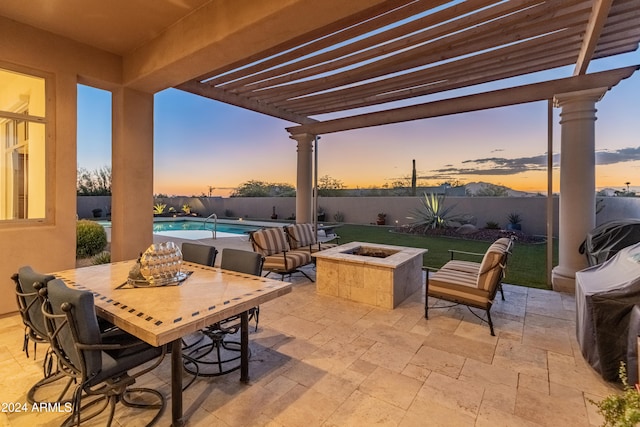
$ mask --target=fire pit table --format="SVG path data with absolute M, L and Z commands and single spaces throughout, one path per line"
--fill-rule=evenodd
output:
M 426 249 L 358 242 L 352 242 L 312 254 L 316 259 L 316 289 L 319 294 L 335 296 L 388 309 L 393 309 L 403 301 L 422 287 L 422 257 Z

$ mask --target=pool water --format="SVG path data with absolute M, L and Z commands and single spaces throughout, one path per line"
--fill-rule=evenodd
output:
M 200 231 L 204 230 L 213 231 L 214 227 L 214 223 L 210 222 L 183 220 L 174 220 L 170 221 L 162 221 L 154 222 L 153 227 L 153 232 L 155 233 L 171 231 Z M 256 226 L 241 225 L 222 223 L 218 223 L 216 228 L 217 232 L 220 232 L 234 234 L 246 234 L 260 228 Z
M 213 238 L 212 234 L 214 223 L 210 221 L 205 223 L 203 220 L 179 219 L 167 218 L 153 223 L 153 233 L 167 237 L 194 240 Z M 248 237 L 249 232 L 257 230 L 265 226 L 265 224 L 245 224 L 233 223 L 228 220 L 222 220 L 225 222 L 217 222 L 216 233 L 217 238 L 228 237 L 236 237 L 234 238 Z M 111 227 L 111 221 L 98 221 L 98 223 L 107 228 Z

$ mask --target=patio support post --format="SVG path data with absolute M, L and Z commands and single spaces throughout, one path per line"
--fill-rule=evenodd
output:
M 555 106 L 561 108 L 561 148 L 560 171 L 559 234 L 559 265 L 553 269 L 552 280 L 553 289 L 557 291 L 575 293 L 575 273 L 587 266 L 586 257 L 577 250 L 589 231 L 595 227 L 595 128 L 596 112 L 595 103 L 600 100 L 608 88 L 597 88 L 587 90 L 556 95 L 554 98 Z
M 111 257 L 112 261 L 118 261 L 137 258 L 152 242 L 153 212 L 153 95 L 128 88 L 119 88 L 113 91 L 113 108 L 112 177 L 112 208 Z
M 298 142 L 297 149 L 297 174 L 296 197 L 296 223 L 312 223 L 313 219 L 312 210 L 312 156 L 313 149 L 312 145 L 315 138 L 314 134 L 303 133 L 289 136 Z

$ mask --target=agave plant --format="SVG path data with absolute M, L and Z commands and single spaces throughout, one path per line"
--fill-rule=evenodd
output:
M 166 209 L 167 205 L 163 203 L 158 203 L 154 205 L 154 214 L 160 214 L 164 213 L 165 209 Z
M 424 226 L 424 229 L 446 228 L 460 225 L 469 222 L 469 215 L 461 214 L 452 214 L 455 204 L 447 207 L 444 206 L 445 195 L 432 193 L 425 193 L 419 198 L 420 206 L 411 212 L 413 216 L 407 218 L 413 221 L 411 225 L 413 227 Z

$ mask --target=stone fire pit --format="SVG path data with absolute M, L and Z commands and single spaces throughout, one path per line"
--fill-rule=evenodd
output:
M 422 256 L 426 251 L 425 249 L 376 244 L 360 242 L 352 242 L 347 244 L 316 253 L 316 287 L 319 294 L 335 296 L 388 309 L 392 309 L 418 290 L 423 286 L 422 273 Z

